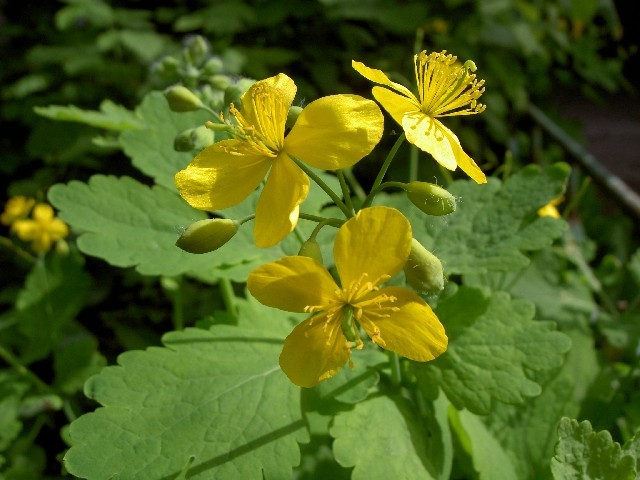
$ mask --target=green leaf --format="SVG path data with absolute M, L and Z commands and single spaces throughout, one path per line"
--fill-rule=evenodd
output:
M 86 296 L 91 284 L 91 279 L 83 268 L 83 258 L 76 253 L 67 256 L 55 255 L 46 256 L 46 262 L 37 262 L 27 277 L 24 288 L 19 292 L 16 302 L 16 313 L 18 328 L 28 339 L 21 353 L 22 360 L 28 363 L 45 357 L 65 336 L 70 324 L 84 305 Z
M 458 411 L 450 409 L 453 427 L 457 434 L 464 437 L 463 446 L 469 449 L 468 453 L 472 460 L 474 468 L 478 473 L 480 480 L 511 480 L 519 478 L 507 453 L 497 440 L 478 417 L 467 411 Z
M 337 414 L 330 432 L 334 439 L 333 448 L 336 460 L 344 467 L 354 467 L 351 480 L 382 480 L 402 478 L 412 479 L 417 478 L 426 480 L 438 478 L 432 465 L 429 450 L 429 434 L 413 406 L 403 397 L 394 395 L 371 397 L 357 404 L 352 410 Z
M 407 201 L 404 195 L 394 195 L 387 202 L 406 213 L 412 224 L 414 237 L 443 262 L 445 274 L 478 274 L 490 271 L 501 271 L 518 270 L 530 264 L 526 253 L 547 247 L 567 229 L 566 222 L 548 217 L 538 217 L 536 211 L 564 191 L 569 169 L 565 164 L 557 164 L 542 171 L 536 166 L 528 166 L 519 171 L 503 183 L 495 178 L 490 178 L 487 184 L 479 185 L 469 180 L 460 180 L 452 183 L 448 191 L 458 198 L 458 207 L 455 213 L 441 217 L 426 216 Z
M 23 396 L 29 389 L 29 384 L 20 379 L 18 375 L 11 371 L 3 370 L 0 373 L 0 452 L 5 451 L 19 434 L 22 429 L 22 423 L 20 420 L 20 406 Z
M 286 255 L 296 254 L 299 244 L 292 234 L 279 245 L 266 249 L 260 249 L 254 244 L 252 224 L 242 226 L 237 235 L 221 248 L 214 252 L 198 255 L 188 253 L 175 246 L 181 228 L 207 217 L 205 213 L 191 207 L 174 192 L 160 186 L 148 187 L 131 178 L 96 175 L 91 177 L 88 184 L 76 181 L 55 185 L 49 190 L 49 200 L 60 212 L 61 218 L 79 232 L 78 247 L 83 253 L 101 258 L 115 266 L 124 267 L 135 267 L 141 274 L 170 276 L 187 273 L 207 281 L 222 277 L 244 282 L 251 270 L 259 265 Z M 230 218 L 242 218 L 254 212 L 258 194 L 257 191 L 238 206 L 219 212 Z M 305 207 L 314 212 L 323 201 L 318 189 L 312 189 Z M 314 225 L 310 222 L 301 222 L 299 228 L 301 232 L 310 232 Z
M 619 443 L 613 441 L 611 435 L 608 431 L 594 432 L 590 422 L 585 420 L 579 424 L 577 420 L 563 417 L 558 427 L 558 442 L 556 446 L 555 455 L 551 462 L 551 468 L 554 478 L 559 480 L 574 479 L 613 480 L 631 480 L 636 478 L 636 457 L 633 451 L 637 452 L 636 444 L 631 445 L 629 451 L 623 451 Z
M 174 177 L 176 173 L 186 167 L 193 158 L 193 153 L 177 152 L 174 148 L 174 138 L 182 131 L 202 125 L 210 118 L 211 114 L 204 111 L 186 112 L 179 113 L 171 111 L 166 100 L 161 92 L 155 91 L 146 95 L 136 111 L 145 129 L 124 131 L 120 137 L 120 143 L 126 155 L 131 158 L 133 166 L 154 179 L 156 183 L 169 189 L 175 191 Z
M 190 329 L 165 335 L 163 341 L 166 347 L 124 353 L 118 358 L 119 366 L 108 367 L 86 384 L 85 393 L 105 407 L 83 416 L 71 424 L 70 433 L 72 444 L 64 459 L 66 468 L 75 476 L 94 479 L 127 478 L 174 478 L 188 466 L 185 477 L 191 479 L 241 479 L 290 478 L 292 467 L 298 464 L 300 457 L 298 443 L 308 439 L 301 413 L 299 388 L 290 383 L 277 365 L 283 339 L 259 331 L 227 326 L 217 326 L 209 330 Z
M 541 391 L 540 385 L 532 378 L 532 372 L 552 369 L 560 366 L 563 361 L 563 354 L 569 350 L 572 341 L 564 334 L 556 331 L 553 322 L 533 321 L 534 307 L 529 301 L 513 300 L 505 293 L 495 292 L 488 296 L 482 290 L 464 286 L 459 288 L 455 295 L 440 302 L 436 312 L 445 326 L 449 341 L 448 350 L 430 363 L 412 363 L 413 367 L 420 380 L 421 385 L 431 388 L 435 384 L 439 385 L 456 408 L 466 408 L 475 414 L 489 414 L 495 401 L 518 405 L 527 398 L 539 395 Z
M 116 104 L 109 100 L 104 100 L 100 105 L 99 111 L 81 109 L 72 105 L 68 106 L 51 105 L 46 107 L 34 107 L 35 112 L 44 117 L 59 121 L 65 121 L 76 122 L 86 124 L 94 127 L 117 131 L 134 130 L 144 129 L 144 125 L 136 115 L 122 106 Z

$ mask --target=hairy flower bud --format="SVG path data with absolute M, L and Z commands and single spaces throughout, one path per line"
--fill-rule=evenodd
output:
M 445 189 L 435 184 L 424 182 L 414 181 L 404 185 L 404 189 L 410 201 L 417 207 L 425 213 L 430 215 L 439 216 L 450 214 L 456 210 L 456 204 L 455 197 Z
M 188 58 L 193 66 L 197 66 L 201 65 L 204 61 L 209 53 L 209 49 L 210 49 L 208 41 L 203 37 L 198 35 L 192 37 L 187 40 L 186 51 Z
M 196 150 L 200 150 L 214 143 L 215 136 L 215 132 L 203 125 L 198 127 L 186 130 L 177 135 L 174 140 L 174 149 L 177 151 L 186 152 Z
M 170 109 L 176 112 L 185 112 L 197 110 L 203 105 L 201 100 L 189 89 L 181 85 L 176 85 L 171 87 L 170 87 L 164 91 L 165 98 L 167 99 Z
M 313 259 L 322 264 L 323 260 L 320 247 L 318 243 L 315 239 L 309 239 L 303 243 L 298 253 L 298 256 L 305 256 Z
M 195 222 L 189 226 L 176 242 L 176 246 L 187 252 L 197 254 L 207 253 L 216 250 L 225 244 L 237 233 L 239 226 L 237 221 L 229 219 L 221 219 L 206 219 Z
M 419 293 L 428 294 L 439 293 L 444 287 L 444 281 L 443 268 L 440 261 L 437 257 L 427 250 L 415 239 L 412 239 L 411 252 L 404 267 L 404 271 L 407 283 Z

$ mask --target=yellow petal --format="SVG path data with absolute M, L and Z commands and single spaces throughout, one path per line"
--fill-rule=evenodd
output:
M 299 206 L 308 195 L 309 187 L 309 180 L 305 173 L 288 157 L 282 154 L 274 161 L 266 183 L 256 207 L 256 214 L 254 228 L 254 234 L 256 245 L 261 248 L 266 248 L 276 244 L 292 231 L 297 223 L 299 212 Z
M 29 241 L 35 238 L 40 235 L 41 229 L 38 223 L 32 220 L 28 219 L 20 219 L 15 221 L 12 225 L 11 230 L 16 233 L 19 238 L 24 241 Z
M 356 71 L 369 80 L 373 82 L 385 85 L 399 92 L 408 98 L 417 101 L 415 95 L 408 89 L 402 85 L 391 81 L 381 70 L 371 68 L 364 65 L 363 63 L 352 60 L 352 66 Z
M 290 133 L 285 137 L 284 150 L 288 153 L 317 168 L 328 170 L 335 170 L 353 165 L 371 152 L 381 138 L 384 126 L 383 116 L 378 106 L 372 101 L 356 95 L 332 95 L 313 101 L 303 109 Z
M 361 210 L 353 217 L 343 224 L 335 238 L 334 247 L 334 259 L 344 289 L 348 288 L 353 281 L 376 282 L 383 275 L 393 276 L 402 269 L 410 253 L 412 236 L 410 224 L 401 212 L 392 208 L 381 206 L 376 206 Z M 361 278 L 366 272 L 367 278 Z
M 47 226 L 47 230 L 49 234 L 52 238 L 52 240 L 58 240 L 67 236 L 68 234 L 68 227 L 63 221 L 58 218 L 54 218 L 49 222 Z
M 248 290 L 258 301 L 268 306 L 291 312 L 304 312 L 307 306 L 325 305 L 334 297 L 334 293 L 338 288 L 335 282 L 327 270 L 320 264 L 309 257 L 297 256 L 290 256 L 262 265 L 251 272 L 247 281 Z
M 54 210 L 50 205 L 46 204 L 37 204 L 34 208 L 32 214 L 33 219 L 38 222 L 42 223 L 51 220 L 54 216 Z
M 421 113 L 407 113 L 403 119 L 402 124 L 408 141 L 424 151 L 432 155 L 436 161 L 449 170 L 455 170 L 458 166 L 477 183 L 486 183 L 486 176 L 473 160 L 464 152 L 456 135 L 438 120 Z
M 193 207 L 204 210 L 213 210 L 226 208 L 237 204 L 250 195 L 252 191 L 256 189 L 266 174 L 273 159 L 262 155 L 257 155 L 249 144 L 236 140 L 224 140 L 202 150 L 186 168 L 175 175 L 175 182 L 181 196 Z
M 297 88 L 293 80 L 285 74 L 281 73 L 277 75 L 263 80 L 255 82 L 241 97 L 242 107 L 242 112 L 246 119 L 253 125 L 258 125 L 257 121 L 256 108 L 260 107 L 261 101 L 256 97 L 260 97 L 259 92 L 269 89 L 275 90 L 274 95 L 279 96 L 286 105 L 291 105 L 296 95 Z M 281 120 L 283 125 L 287 117 Z
M 392 306 L 398 309 L 394 311 L 389 308 L 380 308 L 375 302 L 371 302 L 364 310 L 359 322 L 370 337 L 378 344 L 387 350 L 393 351 L 404 357 L 417 361 L 430 361 L 446 351 L 448 340 L 443 326 L 428 304 L 416 294 L 405 288 L 399 287 L 385 287 L 369 294 L 369 298 L 385 295 L 397 298 L 394 302 L 384 302 L 381 306 L 386 307 Z
M 326 314 L 320 314 L 309 319 L 298 325 L 286 339 L 280 357 L 280 366 L 293 383 L 302 387 L 312 387 L 321 381 L 329 378 L 336 374 L 346 363 L 350 356 L 350 351 L 340 327 L 340 322 L 335 319 L 326 324 Z
M 410 99 L 382 87 L 373 87 L 372 92 L 374 97 L 392 117 L 396 122 L 402 125 L 402 120 L 405 114 L 411 112 L 420 112 L 420 106 L 416 99 Z

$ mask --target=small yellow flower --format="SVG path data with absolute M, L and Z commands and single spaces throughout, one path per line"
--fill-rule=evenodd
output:
M 0 216 L 1 223 L 5 225 L 10 225 L 15 221 L 19 219 L 26 218 L 31 210 L 35 203 L 35 199 L 22 196 L 16 196 L 9 199 L 5 205 L 5 210 Z
M 561 216 L 557 208 L 558 205 L 564 201 L 564 196 L 560 195 L 541 208 L 537 212 L 538 216 L 546 216 L 558 219 L 562 217 Z
M 32 219 L 23 219 L 17 220 L 12 224 L 12 229 L 21 240 L 31 242 L 31 248 L 38 253 L 50 251 L 53 242 L 60 240 L 68 235 L 69 231 L 67 225 L 61 220 L 54 215 L 53 208 L 47 204 L 37 204 L 34 208 L 32 214 Z
M 379 287 L 402 269 L 410 253 L 412 237 L 410 224 L 400 212 L 392 208 L 379 206 L 364 209 L 343 224 L 336 237 L 334 245 L 334 260 L 342 285 L 337 285 L 330 273 L 318 262 L 306 256 L 290 256 L 261 266 L 250 273 L 247 285 L 251 294 L 263 304 L 290 312 L 310 312 L 312 316 L 298 325 L 286 339 L 280 357 L 280 365 L 292 382 L 299 386 L 310 387 L 334 375 L 349 361 L 352 348 L 361 349 L 363 344 L 355 321 L 377 345 L 413 360 L 425 362 L 434 359 L 446 350 L 448 342 L 443 326 L 428 304 L 415 293 L 405 288 L 395 286 Z
M 295 157 L 316 168 L 334 170 L 353 165 L 369 153 L 380 140 L 383 129 L 383 116 L 375 102 L 353 95 L 337 95 L 324 97 L 312 102 L 303 109 L 292 129 L 285 136 L 285 126 L 290 106 L 296 94 L 296 87 L 292 79 L 283 73 L 255 83 L 241 98 L 242 105 L 240 111 L 232 104 L 230 110 L 237 123 L 232 132 L 234 138 L 216 143 L 202 150 L 186 168 L 176 174 L 175 181 L 181 196 L 193 207 L 204 210 L 218 210 L 238 204 L 255 190 L 269 171 L 268 177 L 256 207 L 254 234 L 256 245 L 265 248 L 275 245 L 294 229 L 298 219 L 299 206 L 308 195 L 309 179 L 290 157 Z
M 371 91 L 376 99 L 403 128 L 408 141 L 433 156 L 436 161 L 449 170 L 455 170 L 458 166 L 477 183 L 486 183 L 485 175 L 473 160 L 464 152 L 456 135 L 439 121 L 440 117 L 481 113 L 486 107 L 477 101 L 484 91 L 484 80 L 477 80 L 476 75 L 468 72 L 476 70 L 475 64 L 469 60 L 463 66 L 456 63 L 457 56 L 446 55 L 446 51 L 432 53 L 427 55 L 426 50 L 414 56 L 415 70 L 418 88 L 418 97 L 402 85 L 391 81 L 382 71 L 370 68 L 359 62 L 352 60 L 352 65 L 355 70 L 369 80 L 394 90 L 377 86 Z

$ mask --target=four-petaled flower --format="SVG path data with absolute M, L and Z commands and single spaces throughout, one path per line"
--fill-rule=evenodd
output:
M 34 208 L 32 214 L 32 219 L 20 219 L 15 221 L 12 225 L 11 230 L 14 231 L 21 240 L 31 242 L 31 248 L 38 253 L 46 252 L 50 250 L 53 242 L 60 240 L 67 236 L 69 232 L 67 225 L 61 220 L 54 215 L 53 208 L 47 204 L 37 204 Z
M 371 152 L 380 139 L 383 131 L 383 116 L 375 102 L 353 95 L 336 95 L 324 97 L 312 102 L 303 109 L 291 131 L 285 136 L 285 122 L 296 93 L 296 85 L 284 73 L 255 83 L 241 98 L 241 110 L 231 104 L 230 111 L 238 125 L 229 125 L 233 139 L 220 141 L 202 150 L 185 169 L 177 173 L 175 181 L 181 196 L 193 207 L 205 210 L 223 209 L 238 204 L 255 190 L 269 171 L 268 177 L 256 207 L 254 233 L 256 245 L 265 248 L 275 245 L 294 229 L 299 215 L 299 206 L 307 196 L 309 188 L 309 178 L 290 157 L 295 157 L 309 165 L 323 170 L 336 170 L 353 165 Z
M 330 273 L 318 261 L 302 256 L 290 256 L 261 266 L 251 272 L 247 285 L 252 295 L 265 305 L 293 312 L 310 312 L 312 316 L 298 325 L 286 339 L 280 358 L 280 366 L 294 384 L 304 387 L 311 387 L 335 374 L 349 361 L 352 348 L 360 349 L 363 345 L 358 329 L 357 323 L 377 345 L 415 361 L 429 361 L 446 351 L 448 341 L 442 324 L 426 302 L 415 293 L 405 288 L 395 286 L 379 287 L 402 269 L 410 252 L 412 237 L 410 223 L 400 212 L 392 208 L 379 206 L 364 209 L 342 225 L 334 241 L 334 260 L 342 286 L 337 285 Z
M 476 114 L 484 110 L 485 106 L 477 101 L 484 91 L 484 80 L 477 80 L 476 75 L 468 72 L 477 69 L 471 60 L 462 65 L 456 64 L 456 57 L 442 52 L 434 52 L 428 55 L 423 51 L 414 56 L 415 70 L 418 88 L 418 97 L 402 85 L 391 81 L 382 71 L 368 67 L 357 61 L 352 62 L 353 68 L 370 81 L 381 84 L 394 90 L 377 86 L 371 91 L 376 99 L 403 128 L 408 141 L 433 156 L 436 161 L 449 170 L 455 170 L 458 166 L 477 183 L 486 183 L 486 177 L 471 157 L 464 152 L 456 135 L 439 121 L 439 117 Z

